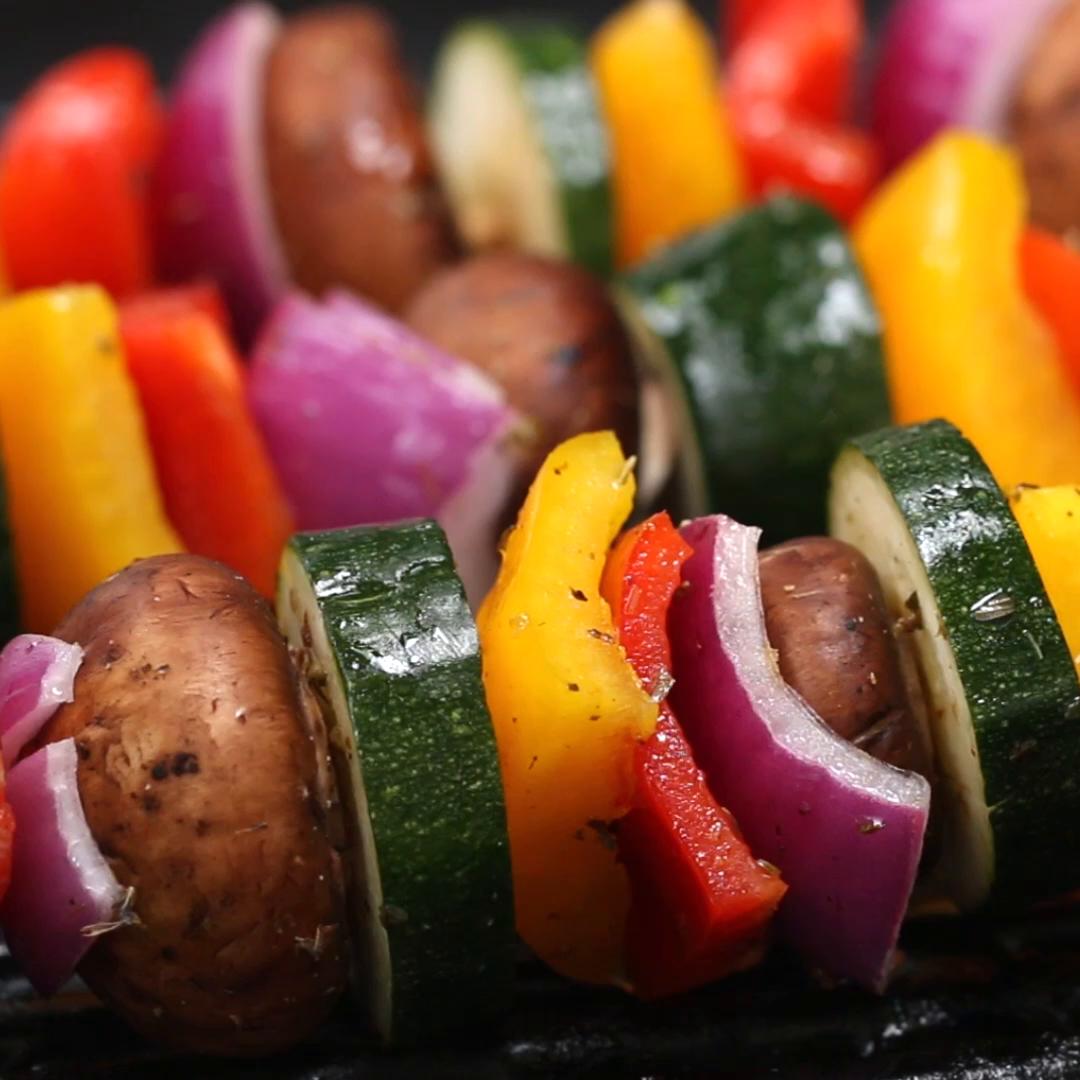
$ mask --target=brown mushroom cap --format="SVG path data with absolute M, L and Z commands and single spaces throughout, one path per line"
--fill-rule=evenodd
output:
M 78 786 L 90 829 L 122 886 L 132 888 L 135 923 L 99 937 L 79 968 L 89 985 L 139 1031 L 186 1051 L 261 1055 L 291 1045 L 312 1031 L 328 1013 L 346 983 L 346 946 L 337 858 L 331 840 L 333 797 L 285 645 L 267 604 L 244 580 L 220 564 L 187 554 L 141 560 L 94 589 L 59 625 L 56 636 L 82 644 L 86 656 L 76 678 L 74 701 L 59 710 L 43 732 L 44 743 L 74 736 L 79 757 Z
M 458 256 L 456 234 L 437 179 L 416 91 L 404 70 L 393 27 L 385 17 L 373 8 L 341 5 L 317 9 L 288 19 L 273 48 L 267 66 L 264 120 L 267 167 L 275 215 L 295 281 L 316 295 L 335 284 L 350 288 L 397 312 L 433 272 Z
M 1029 54 L 1017 81 L 1007 121 L 1009 136 L 1020 152 L 1030 199 L 1030 217 L 1033 223 L 1058 232 L 1080 228 L 1080 0 L 1067 0 L 1051 18 Z
M 535 425 L 535 439 L 524 467 L 529 481 L 549 451 L 566 438 L 586 431 L 613 429 L 627 455 L 638 452 L 637 382 L 630 338 L 604 285 L 581 267 L 554 259 L 513 252 L 480 254 L 437 275 L 415 298 L 406 311 L 406 320 L 424 337 L 485 371 L 504 388 L 510 402 Z

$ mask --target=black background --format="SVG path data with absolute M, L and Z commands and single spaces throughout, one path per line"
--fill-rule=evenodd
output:
M 177 60 L 210 16 L 229 5 L 221 0 L 71 0 L 68 4 L 49 0 L 0 0 L 0 101 L 11 102 L 29 82 L 52 63 L 81 48 L 96 44 L 121 43 L 148 50 L 164 79 L 170 77 Z M 379 6 L 392 13 L 397 22 L 410 67 L 420 76 L 426 72 L 438 43 L 453 23 L 463 16 L 496 12 L 528 11 L 565 17 L 587 29 L 596 25 L 621 4 L 615 0 L 444 0 L 384 0 Z M 717 4 L 712 0 L 695 0 L 695 7 L 711 22 L 717 18 Z M 317 5 L 309 0 L 275 0 L 284 12 Z M 885 7 L 888 0 L 865 0 L 867 9 L 875 15 Z M 810 11 L 816 0 L 805 0 Z

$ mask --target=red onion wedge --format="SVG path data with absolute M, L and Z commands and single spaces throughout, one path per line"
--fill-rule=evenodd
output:
M 60 705 L 73 700 L 74 677 L 82 661 L 82 650 L 79 646 L 48 637 L 35 635 L 21 635 L 12 639 L 0 653 L 0 749 L 5 770 L 11 770 L 23 747 L 32 739 Z
M 943 128 L 955 125 L 991 135 L 1000 134 L 1013 87 L 1024 60 L 1042 29 L 1063 0 L 899 0 L 893 7 L 886 25 L 877 67 L 873 97 L 873 125 L 883 145 L 888 163 L 895 166 Z
M 126 895 L 94 840 L 82 809 L 77 782 L 78 756 L 73 738 L 50 744 L 19 762 L 7 776 L 7 798 L 16 816 L 11 885 L 0 910 L 0 918 L 11 953 L 38 992 L 53 994 L 68 980 L 97 935 L 123 923 L 126 909 Z
M 324 305 L 296 294 L 281 302 L 257 343 L 249 378 L 252 406 L 301 529 L 323 529 L 435 516 L 445 528 L 469 597 L 478 602 L 494 578 L 496 531 L 514 482 L 517 462 L 513 437 L 519 421 L 499 388 L 477 369 L 442 352 L 373 307 L 338 292 Z
M 782 679 L 769 649 L 761 603 L 757 557 L 759 531 L 718 515 L 685 524 L 680 531 L 695 551 L 682 570 L 686 586 L 676 593 L 669 620 L 674 657 L 673 705 L 716 798 L 733 811 L 754 853 L 778 866 L 789 888 L 778 915 L 785 936 L 817 967 L 880 992 L 889 976 L 895 944 L 916 876 L 929 811 L 930 787 L 924 778 L 881 763 L 833 733 Z
M 263 80 L 268 53 L 280 29 L 280 18 L 268 4 L 254 2 L 237 5 L 210 24 L 182 63 L 171 104 L 164 145 L 156 176 L 154 198 L 157 255 L 162 273 L 176 280 L 208 275 L 220 282 L 242 338 L 248 342 L 288 281 L 288 266 L 274 221 L 264 164 L 262 125 Z

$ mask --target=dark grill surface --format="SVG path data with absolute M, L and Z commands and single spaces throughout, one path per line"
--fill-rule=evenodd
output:
M 1080 1077 L 1080 916 L 1053 914 L 1023 923 L 943 922 L 912 926 L 906 936 L 904 960 L 892 992 L 880 999 L 849 989 L 821 989 L 781 956 L 764 968 L 689 997 L 661 1004 L 639 1005 L 617 994 L 567 985 L 523 962 L 514 1011 L 502 1030 L 469 1037 L 452 1046 L 387 1055 L 370 1048 L 345 1005 L 313 1041 L 290 1054 L 259 1062 L 218 1062 L 181 1057 L 138 1039 L 82 989 L 75 986 L 48 1003 L 35 998 L 9 958 L 0 959 L 0 1078 L 151 1077 L 157 1080 L 257 1076 L 274 1080 L 327 1080 L 467 1077 L 488 1080 L 516 1077 L 782 1077 L 839 1080 L 997 1080 L 1004 1077 L 1037 1080 Z

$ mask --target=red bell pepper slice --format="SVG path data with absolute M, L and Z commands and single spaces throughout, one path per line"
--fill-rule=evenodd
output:
M 214 311 L 222 301 L 208 300 L 205 290 L 179 290 L 121 304 L 120 328 L 129 370 L 139 394 L 168 515 L 187 547 L 193 552 L 217 559 L 243 573 L 264 595 L 273 596 L 280 553 L 293 529 L 293 518 L 248 405 L 243 365 Z
M 619 851 L 631 881 L 632 898 L 627 931 L 627 967 L 634 990 L 640 997 L 651 998 L 681 992 L 753 965 L 765 951 L 767 929 L 786 888 L 775 870 L 754 859 L 730 813 L 715 802 L 670 706 L 662 702 L 655 735 L 635 750 L 635 794 L 631 811 L 617 824 Z M 645 689 L 658 696 L 665 691 L 670 669 L 670 647 L 665 630 L 667 611 L 690 550 L 665 514 L 658 514 L 624 535 L 608 557 L 601 592 L 612 609 L 621 644 Z
M 804 0 L 763 0 L 759 3 L 733 5 L 729 18 L 730 48 L 726 100 L 753 193 L 762 197 L 784 189 L 818 200 L 842 220 L 850 222 L 875 186 L 882 173 L 881 152 L 870 136 L 846 124 L 863 24 L 857 0 L 824 0 L 809 7 Z
M 843 222 L 850 222 L 867 200 L 882 175 L 882 155 L 877 143 L 865 133 L 852 127 L 834 126 L 788 114 L 768 102 L 731 105 L 735 132 L 752 194 L 763 197 L 782 191 L 791 191 L 818 201 Z
M 1026 295 L 1048 325 L 1056 338 L 1063 362 L 1076 390 L 1080 392 L 1080 259 L 1080 253 L 1053 233 L 1030 226 L 1022 235 L 1019 254 L 1021 278 Z
M 147 287 L 152 277 L 147 181 L 161 141 L 163 119 L 151 68 L 141 54 L 125 48 L 99 48 L 77 55 L 46 73 L 17 105 L 0 142 L 0 246 L 11 285 L 20 289 L 74 282 L 97 282 L 119 297 Z
M 131 322 L 154 321 L 197 311 L 206 315 L 227 335 L 232 334 L 228 310 L 218 285 L 211 281 L 197 281 L 191 283 L 146 291 L 125 299 L 122 306 L 124 316 Z
M 752 99 L 770 101 L 787 111 L 828 123 L 839 123 L 847 119 L 852 96 L 857 59 L 864 32 L 860 0 L 743 0 L 730 5 L 727 23 L 728 67 L 732 86 L 737 86 L 739 95 Z

